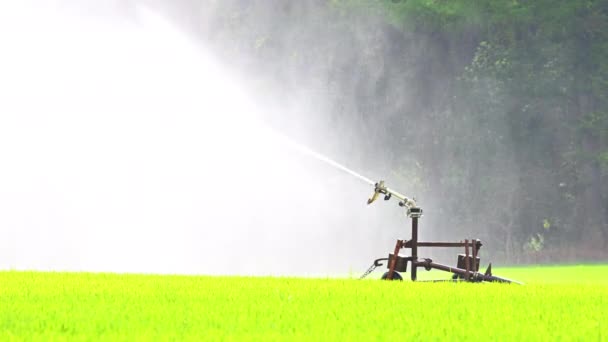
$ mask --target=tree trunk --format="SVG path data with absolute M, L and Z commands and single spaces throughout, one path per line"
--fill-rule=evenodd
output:
M 603 203 L 601 175 L 601 166 L 597 158 L 600 153 L 599 137 L 595 136 L 592 129 L 587 129 L 582 133 L 581 144 L 583 151 L 584 162 L 581 169 L 583 184 L 582 198 L 583 216 L 580 222 L 582 231 L 584 235 L 585 242 L 592 241 L 598 233 L 603 235 L 604 227 L 608 222 L 605 221 L 605 211 Z M 578 99 L 578 105 L 579 117 L 583 119 L 594 110 L 593 99 L 590 95 L 584 94 L 579 94 Z

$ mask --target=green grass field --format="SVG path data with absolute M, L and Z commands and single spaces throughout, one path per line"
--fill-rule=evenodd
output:
M 466 338 L 478 340 L 545 340 L 608 341 L 608 265 L 590 265 L 586 266 L 562 266 L 495 269 L 496 274 L 524 281 L 527 285 L 388 282 L 376 280 L 228 277 L 127 275 L 74 273 L 0 272 L 0 340 L 195 340 L 392 340 L 453 340 Z

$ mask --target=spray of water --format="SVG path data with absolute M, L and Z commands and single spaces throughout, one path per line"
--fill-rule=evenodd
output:
M 291 153 L 294 149 L 370 185 L 374 182 L 327 157 L 276 132 L 258 120 L 263 110 L 219 64 L 156 13 L 141 8 L 131 17 L 100 16 L 98 10 L 82 11 L 78 8 L 11 2 L 0 5 L 0 30 L 13 33 L 0 37 L 5 50 L 0 65 L 0 92 L 4 97 L 0 104 L 0 255 L 0 268 L 171 273 L 242 274 L 313 274 L 342 273 L 367 263 L 372 256 L 356 250 L 373 232 L 382 211 L 362 212 L 370 188 L 353 185 L 352 181 Z
M 290 147 L 304 155 L 309 156 L 318 160 L 334 168 L 354 177 L 359 180 L 363 181 L 365 183 L 373 186 L 375 182 L 368 178 L 354 171 L 322 154 L 315 151 L 306 146 L 299 143 L 288 137 L 277 132 L 272 130 L 273 137 L 279 141 L 284 143 Z

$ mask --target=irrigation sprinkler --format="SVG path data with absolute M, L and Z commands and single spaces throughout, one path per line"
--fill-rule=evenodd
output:
M 412 264 L 410 270 L 411 280 L 416 282 L 418 269 L 423 268 L 428 271 L 435 269 L 452 273 L 452 279 L 444 280 L 433 280 L 434 282 L 445 281 L 488 282 L 514 283 L 522 284 L 516 281 L 492 275 L 492 267 L 491 262 L 484 273 L 479 272 L 480 259 L 479 252 L 482 244 L 479 239 L 468 239 L 458 242 L 423 242 L 418 240 L 418 222 L 424 212 L 417 205 L 414 199 L 409 198 L 394 190 L 385 186 L 384 181 L 380 181 L 374 184 L 374 194 L 367 200 L 368 205 L 376 201 L 382 194 L 387 201 L 394 197 L 398 200 L 399 206 L 407 209 L 407 215 L 411 220 L 411 240 L 397 240 L 394 250 L 385 258 L 376 259 L 370 268 L 365 272 L 361 278 L 365 277 L 378 267 L 382 266 L 383 262 L 387 262 L 388 271 L 383 274 L 382 279 L 391 280 L 403 280 L 400 272 L 405 273 L 408 269 L 408 263 Z M 418 247 L 441 248 L 464 248 L 464 254 L 458 254 L 456 267 L 449 266 L 434 262 L 431 258 L 419 258 Z M 408 256 L 399 253 L 403 249 L 410 249 L 412 253 Z

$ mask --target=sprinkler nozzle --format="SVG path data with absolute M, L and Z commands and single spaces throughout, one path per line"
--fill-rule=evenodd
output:
M 384 181 L 380 181 L 376 183 L 375 182 L 375 187 L 373 195 L 367 200 L 367 203 L 368 205 L 374 202 L 379 196 L 379 194 L 384 194 L 388 196 L 387 191 L 386 193 L 386 188 L 384 185 Z
M 380 194 L 384 194 L 384 200 L 389 200 L 393 197 L 396 197 L 399 201 L 399 206 L 407 208 L 416 208 L 416 203 L 414 199 L 411 199 L 401 194 L 400 193 L 385 186 L 385 181 L 380 181 L 374 184 L 374 192 L 372 196 L 366 201 L 368 205 L 374 202 L 378 198 Z

